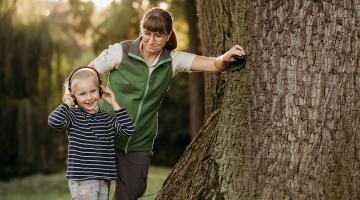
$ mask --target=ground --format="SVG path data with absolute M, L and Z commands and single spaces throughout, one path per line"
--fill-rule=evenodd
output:
M 70 199 L 70 196 L 66 180 L 65 179 L 65 172 L 60 172 L 55 174 L 49 175 L 45 175 L 39 174 L 17 179 L 14 179 L 8 182 L 0 182 L 0 200 L 21 200 L 25 199 L 30 200 L 66 200 Z M 143 198 L 140 200 L 150 200 L 155 199 L 156 193 L 160 190 L 165 179 L 170 172 L 169 168 L 151 166 L 149 172 L 148 186 Z M 113 182 L 111 186 L 111 191 L 109 199 L 112 199 L 112 191 L 114 190 L 115 182 Z

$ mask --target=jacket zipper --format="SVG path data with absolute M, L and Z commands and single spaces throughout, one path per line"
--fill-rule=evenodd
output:
M 151 72 L 148 68 L 147 71 L 148 69 L 148 75 L 145 91 L 143 96 L 139 104 L 138 110 L 136 116 L 134 124 L 135 128 L 137 123 L 137 122 L 139 118 L 142 107 L 144 100 L 147 95 L 149 87 L 149 83 L 152 71 Z M 125 148 L 125 154 L 127 154 L 128 146 L 131 140 L 132 136 L 131 135 L 127 141 Z
M 155 69 L 151 70 L 147 67 L 148 72 L 149 72 L 147 80 L 147 82 L 144 94 L 139 104 L 138 110 L 137 113 L 134 124 L 134 127 L 136 127 L 137 122 L 139 118 L 141 111 L 144 100 L 147 95 L 149 87 L 149 83 L 150 79 L 152 73 L 157 67 L 166 62 L 168 62 L 172 60 L 173 59 L 169 58 L 159 62 L 154 68 Z M 142 61 L 143 62 L 147 65 L 144 59 L 143 58 L 136 55 L 132 53 L 129 53 L 128 55 Z M 132 138 L 132 136 L 131 135 L 127 141 L 125 148 L 125 154 L 127 154 L 129 144 Z

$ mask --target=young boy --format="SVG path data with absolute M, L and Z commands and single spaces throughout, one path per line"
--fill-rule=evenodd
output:
M 67 131 L 69 143 L 68 150 L 68 167 L 66 176 L 67 177 L 72 199 L 83 200 L 108 200 L 110 181 L 117 178 L 116 163 L 114 145 L 114 136 L 120 134 L 130 137 L 134 132 L 134 126 L 125 108 L 121 108 L 117 102 L 113 93 L 109 88 L 101 88 L 101 81 L 98 73 L 95 69 L 88 67 L 81 67 L 74 70 L 70 75 L 65 85 L 65 93 L 60 106 L 53 111 L 48 118 L 48 122 L 51 127 Z M 115 112 L 115 117 L 98 109 L 98 103 L 101 98 L 110 104 Z

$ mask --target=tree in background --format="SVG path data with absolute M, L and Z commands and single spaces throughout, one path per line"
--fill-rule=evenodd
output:
M 190 133 L 192 140 L 197 135 L 204 122 L 204 78 L 202 72 L 197 72 L 195 73 L 191 73 L 189 79 L 189 96 L 190 118 Z M 200 41 L 198 37 L 199 36 L 198 31 L 198 22 L 196 13 L 196 4 L 195 0 L 186 0 L 186 16 L 187 22 L 189 26 L 189 52 L 199 55 L 200 51 Z
M 157 199 L 343 199 L 360 199 L 360 169 L 360 145 L 359 112 L 360 98 L 359 53 L 360 45 L 359 41 L 360 3 L 356 1 L 317 1 L 313 0 L 301 1 L 253 1 L 197 0 L 202 46 L 202 52 L 206 55 L 218 55 L 236 43 L 242 44 L 247 52 L 247 63 L 245 69 L 206 75 L 206 112 L 209 117 L 201 132 L 190 145 L 167 179 L 165 184 Z
M 28 174 L 40 171 L 49 172 L 62 169 L 66 156 L 66 135 L 62 133 L 55 134 L 47 125 L 47 117 L 53 106 L 58 104 L 62 94 L 62 84 L 65 78 L 65 74 L 71 69 L 74 58 L 79 57 L 82 50 L 78 41 L 77 36 L 86 32 L 86 26 L 90 26 L 89 17 L 93 9 L 90 4 L 74 1 L 68 6 L 47 5 L 60 10 L 53 10 L 48 13 L 42 8 L 45 4 L 38 6 L 31 0 L 19 1 L 0 1 L 0 49 L 0 88 L 2 92 L 0 100 L 3 107 L 0 113 L 0 127 L 1 131 L 0 138 L 3 143 L 0 148 L 4 153 L 0 160 L 0 178 L 8 178 L 12 176 Z
M 137 37 L 138 33 L 139 16 L 142 12 L 141 11 L 141 7 L 142 1 L 140 0 L 135 1 L 131 0 L 123 0 L 120 2 L 113 1 L 109 8 L 104 11 L 107 12 L 97 19 L 98 23 L 94 28 L 92 37 L 93 41 L 93 47 L 96 55 L 100 53 L 103 49 L 108 48 L 108 46 L 117 42 Z M 134 2 L 138 7 L 138 11 L 134 6 Z
M 0 169 L 0 178 L 6 178 L 15 174 L 23 174 L 42 169 L 47 169 L 51 163 L 47 160 L 55 154 L 56 150 L 51 149 L 52 142 L 47 135 L 47 125 L 45 120 L 47 117 L 47 106 L 49 102 L 47 96 L 51 90 L 51 84 L 43 84 L 46 83 L 51 83 L 50 79 L 47 75 L 51 73 L 51 62 L 53 46 L 49 32 L 47 22 L 43 20 L 38 16 L 33 13 L 31 21 L 30 19 L 23 20 L 18 14 L 19 10 L 23 9 L 22 4 L 16 1 L 0 1 L 0 44 L 0 88 L 1 92 L 0 97 L 2 108 L 0 112 L 0 139 L 2 143 L 0 150 L 3 153 L 0 159 L 1 164 Z

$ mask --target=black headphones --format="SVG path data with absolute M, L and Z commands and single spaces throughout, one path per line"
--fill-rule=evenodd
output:
M 87 66 L 82 66 L 84 67 L 79 67 L 72 71 L 67 79 L 68 81 L 68 89 L 71 94 L 71 88 L 73 75 L 78 71 L 82 69 L 90 69 L 94 71 L 96 73 L 99 85 L 99 94 L 100 98 L 102 97 L 102 93 L 103 93 L 101 86 L 100 88 L 102 81 L 101 83 L 100 75 L 97 70 L 91 67 Z M 75 104 L 76 105 L 77 105 L 77 101 L 74 95 L 71 95 Z

